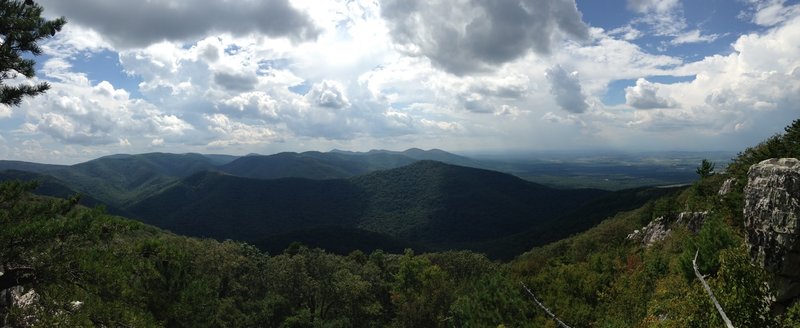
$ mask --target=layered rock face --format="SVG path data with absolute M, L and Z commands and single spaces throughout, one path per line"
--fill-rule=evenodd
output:
M 744 190 L 745 203 L 744 208 L 745 227 L 747 234 L 747 243 L 751 258 L 758 264 L 775 275 L 776 302 L 783 304 L 791 302 L 800 295 L 800 227 L 797 222 L 800 215 L 800 160 L 793 158 L 768 159 L 752 166 L 748 173 L 748 183 Z

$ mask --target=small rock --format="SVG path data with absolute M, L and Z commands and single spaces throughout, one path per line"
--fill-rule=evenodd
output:
M 718 196 L 723 196 L 729 193 L 733 190 L 733 186 L 735 185 L 735 178 L 729 178 L 724 181 L 718 192 Z
M 37 301 L 39 297 L 35 290 L 31 289 L 27 292 L 21 295 L 21 287 L 18 292 L 12 291 L 12 302 L 13 306 L 20 308 L 26 308 L 32 305 Z

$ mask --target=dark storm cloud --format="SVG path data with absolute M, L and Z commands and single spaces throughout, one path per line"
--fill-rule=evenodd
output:
M 319 32 L 307 15 L 294 8 L 285 0 L 241 1 L 206 0 L 190 1 L 186 0 L 168 1 L 116 0 L 112 1 L 104 0 L 42 0 L 41 2 L 49 14 L 63 15 L 71 22 L 93 28 L 119 47 L 141 47 L 164 40 L 176 41 L 202 37 L 209 32 L 230 32 L 236 34 L 258 32 L 271 37 L 287 37 L 295 41 L 303 41 L 316 38 Z
M 216 72 L 214 75 L 214 82 L 229 91 L 243 92 L 252 91 L 258 81 L 257 77 L 254 75 L 241 74 L 237 74 L 226 72 Z
M 453 74 L 462 75 L 482 70 L 514 60 L 526 54 L 529 49 L 539 54 L 549 54 L 554 43 L 565 35 L 578 40 L 586 40 L 589 36 L 587 25 L 583 22 L 574 0 L 520 0 L 514 1 L 476 0 L 460 3 L 450 0 L 383 0 L 382 5 L 382 16 L 387 20 L 393 40 L 407 53 L 428 57 L 434 65 Z

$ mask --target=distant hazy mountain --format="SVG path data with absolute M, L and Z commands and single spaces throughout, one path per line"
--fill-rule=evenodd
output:
M 338 153 L 350 155 L 373 156 L 378 154 L 399 155 L 407 157 L 416 160 L 431 160 L 451 164 L 472 167 L 484 167 L 484 164 L 478 161 L 462 156 L 454 154 L 438 149 L 423 150 L 418 148 L 411 148 L 404 151 L 375 150 L 371 150 L 367 152 L 353 152 L 334 149 L 330 153 Z
M 254 241 L 270 236 L 323 226 L 335 225 L 362 229 L 429 246 L 446 248 L 450 243 L 490 239 L 516 233 L 534 225 L 550 221 L 574 206 L 580 205 L 605 193 L 597 190 L 558 190 L 531 183 L 509 175 L 485 170 L 455 166 L 433 161 L 420 161 L 404 167 L 377 172 L 348 179 L 315 180 L 294 178 L 263 180 L 238 177 L 219 173 L 203 172 L 184 179 L 159 193 L 128 208 L 145 222 L 183 234 Z
M 239 156 L 219 154 L 202 154 L 202 156 L 207 158 L 213 165 L 218 166 L 224 165 L 229 163 L 241 157 Z
M 20 161 L 16 161 L 0 160 L 0 171 L 11 170 L 25 171 L 30 172 L 39 173 L 43 173 L 67 167 L 68 166 L 62 165 L 43 164 L 37 163 L 28 162 Z
M 290 177 L 299 177 L 313 179 L 322 179 L 345 178 L 378 170 L 398 167 L 414 162 L 414 159 L 400 155 L 379 154 L 367 155 L 353 155 L 338 153 L 303 152 L 305 153 L 281 153 L 273 155 L 259 155 L 242 157 L 220 167 L 221 171 L 238 176 L 262 179 L 272 179 Z
M 238 176 L 262 179 L 272 179 L 290 177 L 299 177 L 313 179 L 323 179 L 346 178 L 379 170 L 384 170 L 404 166 L 419 160 L 434 160 L 450 164 L 472 166 L 478 166 L 477 162 L 473 161 L 468 158 L 448 153 L 444 151 L 435 149 L 427 151 L 413 148 L 402 152 L 379 150 L 374 150 L 367 152 L 352 152 L 337 150 L 325 153 L 319 152 L 311 152 L 295 153 L 289 152 L 270 155 L 250 155 L 239 158 L 219 168 L 223 172 Z

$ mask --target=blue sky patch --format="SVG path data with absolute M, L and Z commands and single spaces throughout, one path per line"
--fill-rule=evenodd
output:
M 129 92 L 132 98 L 141 98 L 139 91 L 138 86 L 142 81 L 138 76 L 132 76 L 125 73 L 122 66 L 119 61 L 119 57 L 117 53 L 106 50 L 96 53 L 92 53 L 91 56 L 79 56 L 69 62 L 72 64 L 72 71 L 85 73 L 90 81 L 94 85 L 103 81 L 108 81 L 117 89 L 122 88 Z
M 288 89 L 292 92 L 300 95 L 304 95 L 310 90 L 311 86 L 311 85 L 305 82 L 301 83 L 301 84 L 289 87 Z

